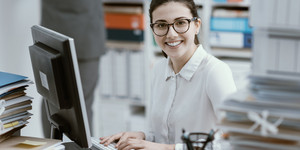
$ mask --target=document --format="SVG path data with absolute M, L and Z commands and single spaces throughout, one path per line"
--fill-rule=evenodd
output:
M 13 90 L 17 88 L 22 87 L 29 86 L 27 85 L 33 84 L 33 82 L 29 80 L 21 80 L 23 81 L 16 82 L 0 88 L 0 96 L 5 93 L 11 91 L 9 90 Z
M 10 73 L 2 72 L 0 70 L 0 88 L 6 85 L 17 82 L 23 80 L 24 80 L 28 77 L 23 76 Z

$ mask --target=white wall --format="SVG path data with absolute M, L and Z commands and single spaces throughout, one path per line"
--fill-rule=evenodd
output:
M 40 0 L 0 0 L 0 71 L 10 72 L 26 76 L 30 79 L 34 81 L 30 59 L 28 46 L 33 44 L 32 40 L 30 28 L 32 25 L 40 23 Z M 21 130 L 21 135 L 28 136 L 43 137 L 42 131 L 40 111 L 41 105 L 41 98 L 36 91 L 35 85 L 31 85 L 26 92 L 27 92 L 27 95 L 34 97 L 32 106 L 34 107 L 30 112 L 34 114 L 30 120 L 28 126 Z

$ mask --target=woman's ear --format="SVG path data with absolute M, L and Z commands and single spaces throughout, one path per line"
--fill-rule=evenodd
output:
M 197 20 L 195 20 L 196 30 L 196 34 L 198 34 L 200 30 L 201 26 L 201 22 L 202 23 L 200 18 L 197 18 Z

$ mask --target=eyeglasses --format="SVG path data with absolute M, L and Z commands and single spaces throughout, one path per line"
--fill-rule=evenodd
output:
M 193 17 L 192 19 L 179 19 L 177 20 L 173 23 L 169 24 L 165 22 L 163 22 L 151 23 L 150 25 L 154 34 L 161 37 L 167 35 L 167 34 L 169 30 L 170 25 L 172 25 L 173 29 L 179 34 L 181 34 L 185 33 L 189 30 L 190 26 L 190 22 L 194 21 L 198 19 L 197 17 Z

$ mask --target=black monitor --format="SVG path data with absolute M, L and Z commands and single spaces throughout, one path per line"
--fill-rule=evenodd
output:
M 45 101 L 46 110 L 51 126 L 51 138 L 62 139 L 62 135 L 63 133 L 76 143 L 83 148 L 88 148 L 92 146 L 90 137 L 90 133 L 85 104 L 77 60 L 77 58 L 73 39 L 61 34 L 41 26 L 37 25 L 31 27 L 34 44 L 29 47 L 30 55 L 37 89 L 38 93 L 42 96 Z

